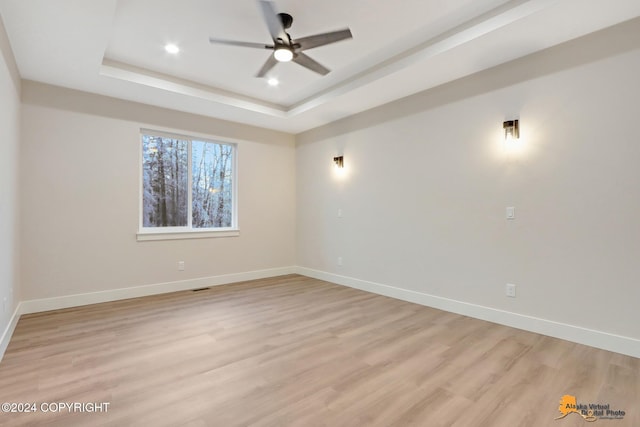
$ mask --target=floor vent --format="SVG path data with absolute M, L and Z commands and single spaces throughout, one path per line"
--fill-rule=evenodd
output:
M 196 292 L 208 290 L 211 288 L 208 287 L 203 288 L 193 289 L 192 292 Z

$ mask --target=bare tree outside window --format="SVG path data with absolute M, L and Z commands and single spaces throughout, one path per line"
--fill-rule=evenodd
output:
M 193 181 L 192 190 L 193 205 L 192 218 L 193 228 L 207 228 L 230 227 L 232 219 L 232 181 L 233 147 L 228 145 L 208 143 L 209 142 L 192 141 L 192 177 Z
M 158 136 L 150 134 L 142 134 L 142 227 L 149 228 L 183 227 L 189 229 L 205 229 L 228 228 L 233 226 L 234 192 L 233 174 L 235 147 L 229 144 L 175 137 Z

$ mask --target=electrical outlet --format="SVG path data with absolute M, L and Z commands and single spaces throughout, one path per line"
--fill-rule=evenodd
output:
M 340 207 L 337 211 L 337 216 L 338 218 L 342 218 L 343 216 L 343 211 Z
M 507 297 L 510 297 L 515 298 L 516 296 L 516 285 L 514 284 L 506 284 L 505 292 Z
M 342 257 L 338 257 L 337 260 L 337 264 L 338 266 L 342 266 L 343 264 L 343 259 Z
M 179 261 L 178 264 L 178 271 L 184 271 L 185 269 L 185 262 L 183 261 Z

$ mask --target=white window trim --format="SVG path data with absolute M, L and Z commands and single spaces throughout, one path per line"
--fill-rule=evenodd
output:
M 171 231 L 151 232 L 141 231 L 137 233 L 137 241 L 149 241 L 172 240 L 190 239 L 211 238 L 235 237 L 240 235 L 240 230 L 233 228 L 227 228 L 223 229 L 219 229 L 206 231 L 197 230 L 189 231 L 180 230 L 182 231 Z
M 138 150 L 139 156 L 138 162 L 139 168 L 139 221 L 136 241 L 153 241 L 211 238 L 237 237 L 241 234 L 238 224 L 238 186 L 237 177 L 239 144 L 222 138 L 198 135 L 186 135 L 169 131 L 163 131 L 144 128 L 140 129 Z M 205 142 L 229 145 L 233 146 L 233 158 L 232 195 L 233 199 L 232 222 L 232 227 L 199 229 L 192 229 L 192 216 L 188 215 L 188 225 L 184 227 L 143 227 L 143 157 L 142 148 L 144 134 L 161 137 L 188 140 L 188 171 L 192 171 L 191 154 L 192 146 L 191 141 L 195 140 Z M 191 185 L 189 183 L 188 204 L 192 206 L 192 194 Z M 190 183 L 193 177 L 189 176 Z

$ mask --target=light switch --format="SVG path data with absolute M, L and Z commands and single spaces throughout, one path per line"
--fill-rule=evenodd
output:
M 511 220 L 515 219 L 515 207 L 506 207 L 506 219 Z

